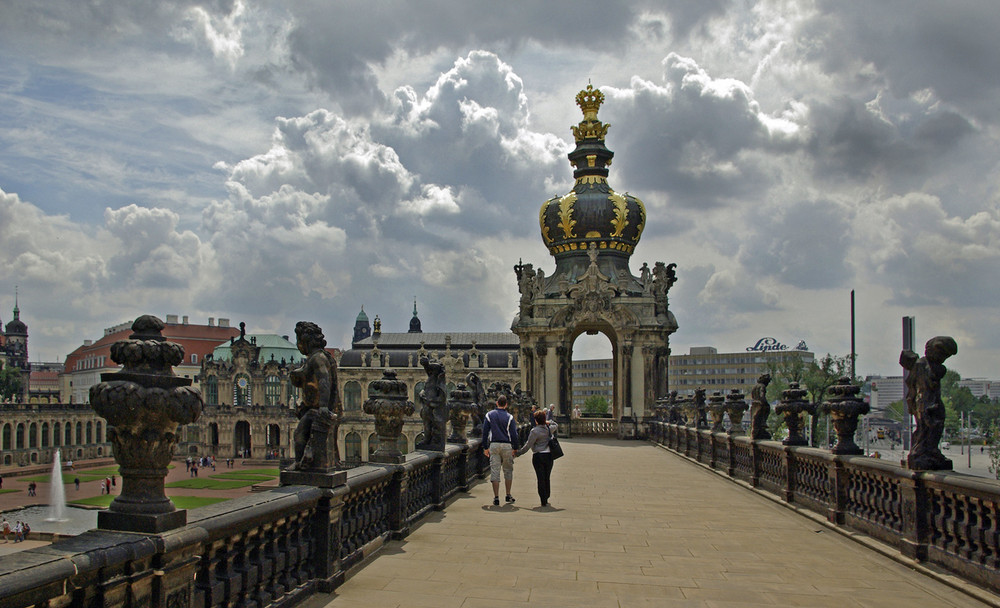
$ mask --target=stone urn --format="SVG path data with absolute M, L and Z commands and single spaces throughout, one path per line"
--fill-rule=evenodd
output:
M 193 423 L 201 414 L 203 403 L 202 396 L 190 379 L 175 376 L 171 368 L 183 360 L 184 346 L 166 340 L 161 334 L 165 324 L 155 316 L 144 315 L 134 321 L 130 338 L 111 345 L 111 360 L 124 366 L 119 372 L 101 374 L 101 382 L 90 388 L 90 403 L 95 412 L 107 421 L 107 435 L 114 448 L 114 458 L 119 465 L 122 482 L 120 495 L 113 500 L 108 510 L 98 513 L 98 528 L 149 533 L 156 533 L 186 525 L 186 511 L 177 509 L 165 494 L 164 482 L 178 439 L 176 434 L 178 426 Z
M 385 369 L 381 378 L 372 382 L 369 387 L 369 398 L 363 403 L 363 412 L 375 416 L 375 428 L 379 441 L 379 446 L 370 458 L 371 462 L 394 464 L 402 464 L 406 457 L 396 446 L 402 431 L 405 416 L 413 415 L 415 409 L 414 402 L 407 400 L 407 384 L 397 379 L 395 370 Z
M 466 431 L 470 417 L 476 410 L 476 406 L 473 400 L 473 396 L 464 383 L 459 383 L 450 394 L 448 403 L 449 411 L 449 418 L 452 429 L 451 435 L 447 439 L 447 443 L 467 444 L 467 439 Z
M 802 446 L 809 445 L 803 434 L 801 413 L 815 414 L 816 406 L 805 399 L 808 390 L 800 388 L 798 382 L 791 382 L 788 389 L 782 391 L 780 403 L 775 407 L 775 412 L 783 416 L 789 435 L 781 444 L 789 446 Z
M 730 393 L 726 395 L 726 411 L 729 415 L 730 421 L 730 425 L 729 434 L 734 436 L 743 434 L 743 416 L 749 407 L 745 399 L 745 395 L 737 389 L 731 389 Z
M 828 390 L 830 398 L 822 404 L 822 413 L 830 414 L 837 437 L 837 443 L 830 451 L 835 454 L 846 455 L 860 455 L 864 453 L 863 449 L 858 446 L 854 440 L 858 425 L 858 418 L 870 412 L 870 406 L 858 397 L 861 387 L 853 384 L 850 377 L 842 377 L 832 386 Z
M 724 423 L 726 411 L 725 397 L 721 392 L 716 391 L 709 397 L 706 409 L 712 421 L 711 433 L 720 433 L 724 431 Z

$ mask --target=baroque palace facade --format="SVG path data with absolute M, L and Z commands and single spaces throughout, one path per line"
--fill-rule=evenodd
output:
M 387 368 L 396 371 L 397 380 L 407 383 L 408 399 L 414 403 L 415 413 L 405 419 L 398 447 L 405 454 L 423 439 L 423 425 L 420 416 L 419 394 L 428 375 L 420 363 L 422 356 L 439 362 L 445 366 L 448 392 L 452 391 L 471 372 L 476 372 L 485 386 L 498 382 L 509 384 L 512 390 L 520 388 L 521 374 L 519 364 L 517 336 L 510 332 L 477 332 L 423 333 L 415 305 L 408 332 L 382 333 L 380 318 L 374 319 L 374 332 L 367 316 L 362 309 L 356 320 L 351 349 L 343 353 L 338 362 L 338 388 L 343 399 L 344 414 L 338 437 L 342 460 L 348 465 L 367 461 L 378 445 L 374 427 L 374 417 L 363 412 L 362 407 L 367 398 L 370 384 L 381 377 Z

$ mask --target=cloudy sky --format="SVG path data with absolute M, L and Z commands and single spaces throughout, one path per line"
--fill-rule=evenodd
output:
M 425 331 L 505 331 L 517 309 L 518 294 L 512 267 L 520 257 L 551 274 L 554 264 L 539 236 L 538 209 L 543 201 L 572 187 L 570 127 L 581 119 L 573 96 L 590 81 L 608 96 L 599 116 L 612 125 L 606 142 L 616 155 L 609 182 L 645 201 L 649 220 L 631 267 L 660 260 L 679 264 L 670 304 L 681 326 L 671 339 L 675 354 L 703 344 L 734 352 L 770 335 L 791 346 L 803 339 L 816 353 L 849 353 L 850 289 L 856 289 L 858 373 L 898 374 L 901 316 L 915 315 L 919 343 L 939 333 L 956 337 L 961 352 L 948 363 L 965 376 L 1000 377 L 1000 195 L 1000 12 L 990 0 L 778 1 L 676 0 L 643 1 L 445 2 L 77 0 L 36 3 L 0 0 L 0 319 L 10 321 L 16 284 L 33 360 L 61 360 L 85 339 L 143 313 L 246 321 L 251 331 L 291 333 L 297 319 L 316 320 L 335 346 L 347 346 L 358 310 L 382 317 L 384 331 L 406 331 L 415 298 Z M 606 357 L 610 347 L 599 341 L 577 349 Z

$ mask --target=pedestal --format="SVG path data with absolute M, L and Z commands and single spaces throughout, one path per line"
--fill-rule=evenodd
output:
M 332 488 L 337 486 L 346 484 L 347 473 L 346 470 L 334 470 L 329 472 L 319 471 L 281 471 L 280 476 L 280 484 L 284 486 L 287 485 L 306 485 L 324 488 Z
M 181 509 L 166 513 L 151 514 L 125 513 L 110 511 L 99 511 L 97 520 L 99 529 L 151 534 L 155 534 L 182 527 L 186 525 L 186 510 Z

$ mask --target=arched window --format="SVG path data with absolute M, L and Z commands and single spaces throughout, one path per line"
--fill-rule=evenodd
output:
M 88 421 L 86 424 L 86 440 L 85 445 L 89 445 L 93 443 L 93 433 L 92 435 L 93 427 L 92 422 Z
M 280 404 L 281 390 L 281 382 L 279 377 L 275 375 L 268 375 L 265 379 L 265 399 L 264 404 L 267 406 L 276 406 Z
M 356 381 L 350 381 L 345 384 L 343 389 L 344 403 L 344 407 L 345 411 L 360 411 L 362 406 L 361 391 L 361 385 Z
M 100 421 L 96 421 L 96 426 L 95 443 L 104 443 L 105 439 L 102 433 L 102 424 Z
M 370 460 L 375 451 L 377 450 L 379 445 L 379 441 L 378 437 L 376 433 L 371 433 L 368 438 L 368 459 Z
M 204 401 L 206 405 L 218 405 L 218 380 L 216 376 L 208 376 L 204 382 Z
M 346 435 L 345 440 L 345 461 L 352 463 L 357 463 L 361 461 L 361 437 L 359 433 L 355 432 L 351 432 Z
M 56 447 L 61 447 L 62 443 L 61 427 L 59 422 L 53 423 L 53 445 Z
M 41 439 L 41 447 L 45 448 L 49 447 L 50 441 L 50 429 L 49 424 L 46 422 L 42 424 L 41 431 L 42 432 Z
M 419 396 L 420 392 L 424 389 L 425 381 L 420 381 L 415 385 L 414 390 L 414 402 L 418 401 Z
M 419 432 L 415 437 L 414 440 L 414 445 L 418 445 L 424 441 L 425 436 L 423 432 Z
M 29 427 L 28 440 L 29 448 L 38 448 L 38 427 L 36 423 L 31 423 Z
M 3 426 L 2 437 L 2 450 L 10 450 L 12 441 L 12 429 L 10 424 L 6 424 Z
M 84 445 L 83 436 L 83 426 L 82 422 L 77 422 L 76 427 L 76 445 Z
M 235 407 L 250 407 L 252 404 L 252 389 L 249 376 L 242 374 L 238 374 L 235 380 L 233 390 L 233 403 Z
M 72 427 L 71 423 L 66 423 L 64 427 L 64 442 L 63 442 L 65 446 L 70 446 L 73 444 L 72 439 Z
M 23 449 L 25 446 L 25 428 L 23 424 L 18 424 L 16 428 L 16 440 L 15 449 Z

